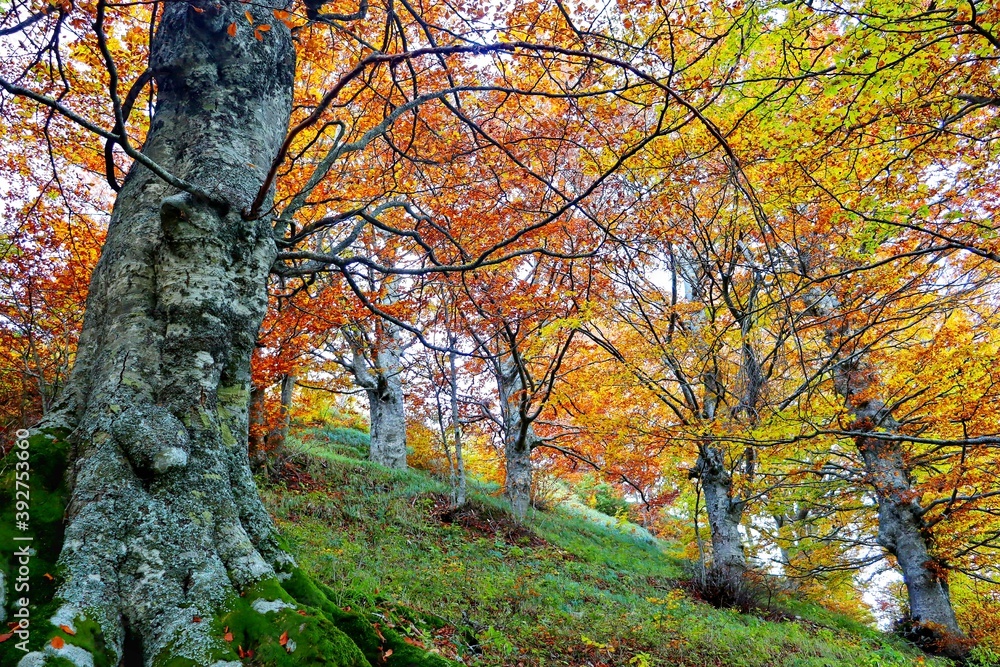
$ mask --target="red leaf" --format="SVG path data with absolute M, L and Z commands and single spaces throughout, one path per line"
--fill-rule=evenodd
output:
M 303 616 L 306 616 L 307 614 L 308 613 L 304 610 L 297 610 L 297 613 Z
M 285 646 L 287 644 L 288 640 L 288 632 L 284 631 L 280 637 L 279 639 L 279 643 L 281 646 Z
M 10 632 L 2 635 L 0 635 L 0 643 L 4 642 L 12 637 L 14 633 Z
M 202 620 L 202 618 L 201 617 L 196 615 L 197 616 L 193 616 L 192 621 L 192 622 L 196 623 L 200 623 Z

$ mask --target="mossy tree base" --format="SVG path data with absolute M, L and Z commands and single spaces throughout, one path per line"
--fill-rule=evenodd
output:
M 0 528 L 3 550 L 0 564 L 5 604 L 0 605 L 5 621 L 17 622 L 18 599 L 29 597 L 27 633 L 16 633 L 0 644 L 0 665 L 26 667 L 56 666 L 105 667 L 149 665 L 153 667 L 211 667 L 322 665 L 333 667 L 445 667 L 454 663 L 412 645 L 390 628 L 378 628 L 362 615 L 345 612 L 331 602 L 334 592 L 310 579 L 288 558 L 280 572 L 234 592 L 215 608 L 192 600 L 186 628 L 170 628 L 174 638 L 158 636 L 156 642 L 166 646 L 154 656 L 143 650 L 143 636 L 128 636 L 120 651 L 116 642 L 108 641 L 98 620 L 117 610 L 81 608 L 62 599 L 58 591 L 68 575 L 65 567 L 56 563 L 63 546 L 65 509 L 70 495 L 61 473 L 66 468 L 68 449 L 65 432 L 50 431 L 30 437 L 32 488 L 31 556 L 28 593 L 17 592 L 18 568 L 14 538 L 19 536 L 8 519 Z M 12 464 L 0 480 L 0 501 L 6 506 L 14 506 L 16 470 Z

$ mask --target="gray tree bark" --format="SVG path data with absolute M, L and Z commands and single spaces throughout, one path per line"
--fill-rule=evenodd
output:
M 511 504 L 513 513 L 518 519 L 525 518 L 531 501 L 532 473 L 531 454 L 536 438 L 531 423 L 524 418 L 523 409 L 525 389 L 523 379 L 515 361 L 508 356 L 499 363 L 498 386 L 503 424 L 505 467 L 505 493 Z
M 279 423 L 276 429 L 268 434 L 268 440 L 267 444 L 269 449 L 276 450 L 283 447 L 288 435 L 290 424 L 291 410 L 294 396 L 295 376 L 290 374 L 286 374 L 282 376 L 280 394 Z
M 377 350 L 369 351 L 373 358 L 370 362 L 359 342 L 348 336 L 352 351 L 352 357 L 348 365 L 356 383 L 365 391 L 369 404 L 371 442 L 369 456 L 370 460 L 390 468 L 403 469 L 407 467 L 405 400 L 402 384 L 402 361 L 403 347 L 395 327 L 389 323 L 381 323 L 387 334 L 379 338 Z
M 113 652 L 121 658 L 126 641 L 139 646 L 145 665 L 166 654 L 204 664 L 220 640 L 208 636 L 210 625 L 190 621 L 194 615 L 210 616 L 234 591 L 244 589 L 290 565 L 251 477 L 247 452 L 250 355 L 267 305 L 266 279 L 276 251 L 268 220 L 245 221 L 239 213 L 250 206 L 285 135 L 290 114 L 295 60 L 289 31 L 271 18 L 266 7 L 255 10 L 240 3 L 204 4 L 201 14 L 185 3 L 164 5 L 162 22 L 152 46 L 151 63 L 158 87 L 158 102 L 143 152 L 174 174 L 209 191 L 222 204 L 213 204 L 174 190 L 141 166 L 133 166 L 117 199 L 102 254 L 92 279 L 76 364 L 64 397 L 63 419 L 74 428 L 75 457 L 68 472 L 72 490 L 60 563 L 67 573 L 59 592 L 71 618 L 83 614 L 99 624 Z M 227 39 L 226 28 L 248 9 L 261 13 L 258 20 L 275 24 L 262 41 L 244 33 Z
M 896 558 L 907 589 L 910 619 L 935 630 L 942 628 L 953 635 L 962 636 L 951 603 L 944 564 L 934 558 L 918 494 L 914 489 L 900 443 L 875 437 L 857 437 L 856 443 L 862 458 L 867 479 L 874 489 L 878 505 L 878 543 Z M 873 375 L 859 356 L 836 360 L 833 370 L 835 391 L 842 397 L 855 422 L 851 430 L 895 432 L 899 425 L 881 400 L 859 400 L 855 398 L 871 389 Z M 829 320 L 840 311 L 840 303 L 833 297 L 816 293 L 812 295 L 811 309 L 818 315 Z M 850 331 L 836 330 L 828 324 L 826 335 L 833 349 L 839 349 L 837 339 Z
M 131 169 L 116 200 L 101 258 L 93 274 L 75 366 L 57 410 L 43 422 L 34 441 L 37 452 L 48 451 L 46 441 L 69 443 L 66 485 L 70 491 L 62 535 L 54 616 L 31 618 L 38 642 L 63 625 L 71 629 L 60 648 L 45 642 L 19 660 L 20 667 L 49 664 L 192 665 L 238 666 L 236 646 L 222 638 L 222 625 L 249 613 L 257 618 L 239 621 L 240 641 L 257 647 L 261 664 L 295 664 L 368 665 L 362 652 L 330 620 L 345 618 L 299 570 L 284 549 L 254 484 L 247 455 L 250 358 L 267 303 L 266 280 L 276 252 L 269 219 L 244 219 L 285 136 L 291 111 L 295 58 L 290 31 L 270 13 L 285 4 L 247 4 L 226 0 L 161 3 L 162 18 L 151 48 L 151 66 L 157 85 L 157 102 L 143 152 L 175 176 L 211 194 L 211 201 L 177 191 L 138 163 Z M 283 627 L 300 639 L 298 647 L 277 644 Z M 243 13 L 272 28 L 255 37 Z M 310 618 L 295 613 L 298 599 L 309 598 Z M 252 636 L 253 627 L 267 627 L 266 635 Z M 373 634 L 363 622 L 357 632 Z M 408 650 L 400 640 L 396 652 Z
M 700 479 L 705 499 L 705 505 L 710 527 L 712 548 L 712 568 L 721 571 L 743 572 L 747 566 L 741 534 L 739 529 L 746 503 L 734 496 L 732 476 L 726 465 L 725 450 L 709 441 L 699 445 L 699 455 L 689 477 Z M 702 362 L 706 365 L 700 377 L 703 391 L 699 417 L 707 424 L 716 419 L 725 393 L 725 388 L 719 374 L 713 351 L 698 342 L 697 334 L 708 324 L 702 312 L 691 315 L 690 324 L 697 345 L 703 348 L 699 350 Z M 708 269 L 694 256 L 681 256 L 679 268 L 684 280 L 685 298 L 691 301 L 703 303 L 707 301 L 705 285 L 709 283 Z M 752 348 L 745 344 L 742 349 L 743 357 L 742 369 L 746 380 L 740 404 L 734 409 L 734 417 L 738 418 L 743 410 L 754 411 L 760 391 L 756 361 Z M 697 404 L 691 391 L 692 408 Z M 747 335 L 747 325 L 743 325 L 743 334 Z
M 955 635 L 962 635 L 950 599 L 945 567 L 933 556 L 918 494 L 913 488 L 911 479 L 899 442 L 873 438 L 858 437 L 857 446 L 863 460 L 866 476 L 874 489 L 878 504 L 878 544 L 895 557 L 903 576 L 908 596 L 910 620 L 926 625 L 933 624 Z M 875 400 L 860 405 L 850 407 L 861 429 L 879 426 L 893 431 L 897 425 L 881 401 Z
M 710 526 L 713 558 L 712 565 L 714 569 L 730 571 L 744 571 L 747 566 L 742 539 L 739 529 L 745 504 L 732 496 L 732 477 L 727 469 L 723 450 L 705 444 L 700 451 L 693 474 L 700 479 L 705 499 L 705 504 Z
M 455 496 L 455 505 L 460 508 L 466 504 L 467 486 L 463 451 L 461 426 L 458 399 L 458 379 L 456 363 L 456 353 L 454 349 L 456 341 L 452 336 L 449 342 L 452 349 L 449 353 L 450 391 L 450 398 L 451 416 L 455 450 L 455 466 L 452 484 Z

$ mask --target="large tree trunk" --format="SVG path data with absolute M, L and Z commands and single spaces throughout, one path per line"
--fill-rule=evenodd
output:
M 951 603 L 946 577 L 947 569 L 933 555 L 917 492 L 913 488 L 900 443 L 874 437 L 857 437 L 856 443 L 863 460 L 866 477 L 874 489 L 878 505 L 878 543 L 896 558 L 907 588 L 911 619 L 936 634 L 941 628 L 953 635 L 962 636 Z M 861 358 L 849 358 L 837 362 L 833 368 L 834 389 L 842 398 L 855 421 L 852 429 L 864 431 L 883 430 L 893 432 L 900 426 L 881 400 L 859 400 L 858 397 L 870 391 L 874 375 Z M 814 294 L 812 308 L 821 317 L 831 318 L 837 315 L 841 305 L 833 296 Z M 826 335 L 831 348 L 839 350 L 839 338 L 850 332 L 828 325 Z
M 508 357 L 499 364 L 498 386 L 503 420 L 505 468 L 505 493 L 511 504 L 513 513 L 518 518 L 524 518 L 530 505 L 532 481 L 531 453 L 536 439 L 532 425 L 524 419 L 522 408 L 524 397 L 524 383 L 516 363 Z
M 693 474 L 700 479 L 705 498 L 705 504 L 710 526 L 713 558 L 712 567 L 717 570 L 743 572 L 747 565 L 739 529 L 745 503 L 733 498 L 731 476 L 725 465 L 724 452 L 720 449 L 707 445 L 702 447 Z
M 250 206 L 287 129 L 295 58 L 289 33 L 278 24 L 261 42 L 246 34 L 227 40 L 226 27 L 247 9 L 243 4 L 205 5 L 200 15 L 187 4 L 168 4 L 150 56 L 158 87 L 158 102 L 143 152 L 173 173 L 204 188 L 228 206 L 224 208 L 176 191 L 138 164 L 130 171 L 116 202 L 102 255 L 92 279 L 76 365 L 66 394 L 76 453 L 70 472 L 72 495 L 60 563 L 67 573 L 58 595 L 77 613 L 87 610 L 120 656 L 125 643 L 140 646 L 146 664 L 166 653 L 205 662 L 216 639 L 207 636 L 209 624 L 191 623 L 192 615 L 209 617 L 233 592 L 274 574 L 288 562 L 253 483 L 247 457 L 249 362 L 267 300 L 264 286 L 276 250 L 267 220 L 244 221 L 239 213 Z
M 951 604 L 945 569 L 931 553 L 918 495 L 912 487 L 911 480 L 898 442 L 874 438 L 858 438 L 858 448 L 864 462 L 866 477 L 873 486 L 878 503 L 878 543 L 895 557 L 902 572 L 908 595 L 909 619 L 921 625 L 931 625 L 934 630 L 942 628 L 955 635 L 962 635 Z M 895 425 L 895 421 L 886 412 L 884 404 L 876 400 L 853 409 L 861 424 Z
M 100 260 L 93 275 L 75 368 L 59 409 L 33 440 L 37 454 L 47 450 L 45 434 L 61 433 L 71 447 L 67 481 L 71 496 L 66 512 L 52 624 L 35 616 L 34 651 L 20 662 L 33 667 L 58 659 L 78 664 L 237 666 L 237 645 L 255 648 L 257 664 L 366 665 L 364 655 L 330 621 L 340 613 L 303 576 L 283 549 L 251 476 L 247 451 L 250 357 L 267 302 L 266 280 L 276 249 L 268 220 L 243 220 L 286 133 L 291 108 L 295 61 L 290 32 L 265 6 L 221 0 L 161 4 L 162 20 L 152 46 L 151 61 L 159 96 L 143 152 L 169 171 L 211 193 L 215 204 L 179 192 L 139 165 L 133 166 L 117 199 Z M 63 634 L 61 650 L 44 641 L 61 623 L 77 632 Z M 256 40 L 243 13 L 272 26 Z M 297 601 L 310 605 L 307 617 L 296 613 Z M 290 632 L 291 646 L 277 643 L 283 630 Z M 237 634 L 232 644 L 223 638 L 223 626 Z M 226 35 L 230 24 L 238 26 L 234 38 Z
M 370 405 L 371 427 L 371 460 L 390 468 L 405 469 L 407 465 L 405 403 L 402 385 L 402 370 L 401 357 L 402 351 L 398 345 L 388 345 L 379 350 L 376 355 L 377 366 L 375 388 L 367 390 Z M 398 342 L 395 337 L 391 337 L 392 342 Z

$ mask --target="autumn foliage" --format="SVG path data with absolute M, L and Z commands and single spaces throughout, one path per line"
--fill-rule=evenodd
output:
M 252 362 L 251 442 L 267 458 L 285 421 L 321 421 L 325 406 L 364 407 L 343 360 L 395 344 L 402 350 L 411 464 L 454 479 L 457 442 L 464 443 L 467 473 L 501 484 L 511 404 L 518 410 L 549 503 L 586 481 L 604 483 L 627 508 L 621 516 L 688 544 L 688 557 L 710 563 L 713 530 L 705 507 L 708 459 L 720 460 L 749 564 L 799 581 L 797 591 L 863 617 L 858 572 L 880 562 L 901 567 L 879 528 L 879 502 L 914 508 L 936 580 L 949 586 L 959 622 L 970 639 L 1000 648 L 997 593 L 1000 579 L 1000 369 L 1000 236 L 997 232 L 1000 9 L 981 3 L 867 3 L 619 2 L 604 10 L 585 2 L 413 3 L 365 3 L 366 15 L 325 23 L 310 2 L 274 11 L 272 24 L 246 13 L 224 29 L 265 43 L 274 24 L 292 28 L 298 57 L 291 130 L 247 219 L 269 218 L 276 243 L 269 306 Z M 78 343 L 90 274 L 99 256 L 107 213 L 132 159 L 121 144 L 97 137 L 63 111 L 104 128 L 118 127 L 117 111 L 134 145 L 141 146 L 157 94 L 145 61 L 158 6 L 88 2 L 46 4 L 26 35 L 57 19 L 76 32 L 67 44 L 38 48 L 8 43 L 10 31 L 37 8 L 25 3 L 3 20 L 3 77 L 0 252 L 0 430 L 33 425 L 53 407 Z M 514 367 L 521 383 L 506 405 L 497 388 L 504 368 Z M 880 477 L 879 458 L 893 461 L 896 488 Z M 292 404 L 281 404 L 284 381 L 294 384 Z M 92 30 L 99 6 L 106 30 Z

